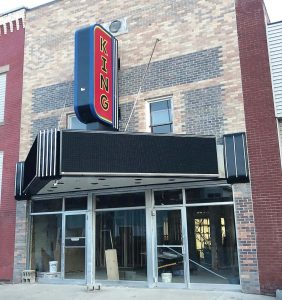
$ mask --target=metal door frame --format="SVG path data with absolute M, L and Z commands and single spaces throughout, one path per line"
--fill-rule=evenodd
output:
M 152 209 L 152 222 L 153 228 L 152 232 L 152 236 L 153 254 L 152 252 L 153 260 L 153 267 L 154 287 L 169 287 L 174 288 L 178 287 L 180 288 L 184 288 L 189 286 L 189 266 L 188 247 L 187 228 L 186 213 L 186 209 L 182 204 L 177 206 L 172 206 L 156 207 Z M 183 261 L 184 275 L 184 283 L 163 283 L 158 281 L 158 268 L 157 245 L 158 247 L 157 240 L 157 223 L 156 221 L 157 211 L 169 211 L 178 210 L 181 212 L 182 246 Z
M 87 244 L 88 238 L 88 215 L 87 211 L 67 211 L 62 214 L 62 243 L 61 264 L 61 275 L 63 280 L 68 281 L 68 282 L 73 281 L 76 283 L 85 283 L 87 282 L 88 274 L 87 268 L 88 248 L 89 248 Z M 83 279 L 66 279 L 65 276 L 65 241 L 66 235 L 65 237 L 66 229 L 66 217 L 72 215 L 85 215 L 85 278 Z

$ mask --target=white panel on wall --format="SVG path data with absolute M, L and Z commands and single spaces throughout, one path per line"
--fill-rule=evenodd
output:
M 276 117 L 282 117 L 282 22 L 276 22 L 267 26 L 268 46 L 271 71 L 273 90 L 275 106 L 276 113 Z
M 4 110 L 5 104 L 6 86 L 6 73 L 2 73 L 1 75 L 0 73 L 0 124 L 4 122 Z
M 278 121 L 278 125 L 279 141 L 280 149 L 281 161 L 281 165 L 282 163 L 282 119 L 281 119 L 279 120 Z
M 1 196 L 2 186 L 2 181 L 3 165 L 3 152 L 0 152 L 0 206 L 1 204 L 1 200 L 2 200 Z

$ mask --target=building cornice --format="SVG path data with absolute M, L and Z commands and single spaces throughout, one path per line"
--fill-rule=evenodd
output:
M 9 33 L 8 32 L 8 31 L 12 32 L 15 30 L 19 30 L 22 24 L 23 29 L 25 26 L 25 19 L 26 9 L 24 8 L 22 8 L 15 11 L 10 12 L 0 16 L 0 35 Z M 20 20 L 22 20 L 22 23 L 20 23 Z M 15 27 L 14 25 L 15 23 Z

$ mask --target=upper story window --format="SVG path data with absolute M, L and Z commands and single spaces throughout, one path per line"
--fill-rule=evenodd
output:
M 157 100 L 155 101 L 149 102 L 150 112 L 150 124 L 151 132 L 154 133 L 169 133 L 173 131 L 173 123 L 171 105 L 171 98 L 166 98 L 164 99 Z
M 6 73 L 0 73 L 0 124 L 4 122 L 4 109 L 5 105 L 6 87 Z
M 82 130 L 86 129 L 86 124 L 83 123 L 79 121 L 75 114 L 70 114 L 69 116 L 68 114 L 67 123 L 67 128 L 70 129 L 82 129 Z

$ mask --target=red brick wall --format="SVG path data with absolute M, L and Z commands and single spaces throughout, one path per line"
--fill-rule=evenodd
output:
M 7 74 L 5 107 L 4 124 L 0 126 L 0 151 L 4 152 L 1 199 L 0 212 L 0 280 L 12 280 L 13 270 L 14 245 L 15 227 L 15 210 L 14 187 L 15 165 L 18 160 L 19 150 L 19 140 L 22 92 L 23 63 L 24 45 L 24 30 L 21 24 L 19 31 L 14 27 L 13 33 L 8 29 L 7 34 L 3 34 L 3 28 L 1 28 L 0 43 L 0 66 L 9 65 L 10 69 Z
M 244 102 L 247 133 L 253 204 L 254 211 L 258 250 L 259 277 L 261 292 L 267 294 L 273 294 L 277 288 L 282 288 L 282 181 L 277 130 L 274 110 L 267 45 L 264 12 L 262 0 L 237 0 L 236 4 L 237 22 Z

